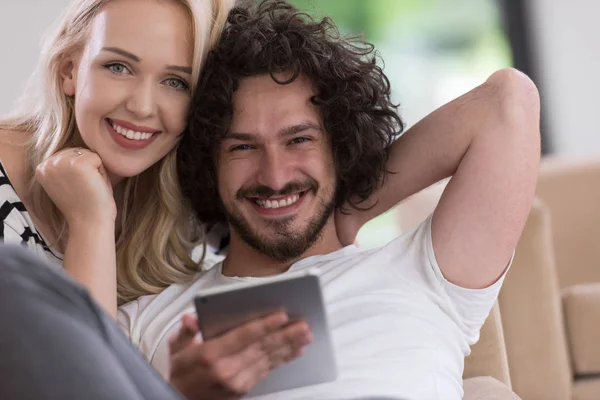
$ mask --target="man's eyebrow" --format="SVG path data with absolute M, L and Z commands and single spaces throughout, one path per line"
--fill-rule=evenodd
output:
M 235 132 L 227 132 L 223 138 L 223 140 L 232 140 L 249 141 L 253 141 L 257 139 L 257 136 L 252 134 L 247 133 Z
M 284 137 L 289 136 L 308 130 L 314 130 L 321 131 L 322 129 L 319 124 L 309 121 L 307 121 L 296 125 L 292 125 L 284 128 L 279 131 L 279 136 Z
M 128 58 L 136 62 L 140 62 L 141 58 L 130 52 L 120 48 L 116 47 L 103 47 L 102 50 L 108 51 Z M 188 66 L 183 66 L 169 65 L 165 68 L 168 70 L 185 73 L 191 75 L 192 73 L 192 68 Z
M 289 126 L 284 128 L 279 131 L 279 136 L 282 137 L 291 136 L 298 133 L 311 129 L 321 131 L 321 127 L 317 124 L 312 122 L 304 122 L 299 124 Z M 258 141 L 258 136 L 250 133 L 236 132 L 228 132 L 223 138 L 223 140 L 229 140 L 252 141 Z
M 103 47 L 102 50 L 108 51 L 114 53 L 115 53 L 128 58 L 134 61 L 135 62 L 140 62 L 141 60 L 139 57 L 132 53 L 117 47 Z

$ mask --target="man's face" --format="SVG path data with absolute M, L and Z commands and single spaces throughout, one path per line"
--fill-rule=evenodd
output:
M 268 75 L 261 75 L 240 80 L 238 89 L 233 96 L 234 111 L 229 131 L 220 146 L 217 161 L 219 191 L 232 231 L 248 244 L 268 256 L 281 261 L 288 261 L 298 258 L 319 239 L 322 229 L 332 215 L 336 185 L 335 170 L 329 138 L 323 130 L 319 110 L 309 101 L 315 93 L 310 81 L 302 75 L 291 84 L 279 85 Z

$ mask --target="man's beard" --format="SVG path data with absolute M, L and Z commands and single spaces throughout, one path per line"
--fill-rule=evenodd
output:
M 280 262 L 288 262 L 298 258 L 321 238 L 323 229 L 335 209 L 334 187 L 330 190 L 322 189 L 322 196 L 318 200 L 317 211 L 304 228 L 296 229 L 291 228 L 297 218 L 293 216 L 277 219 L 265 220 L 267 233 L 263 234 L 252 228 L 248 222 L 238 210 L 232 210 L 225 206 L 225 213 L 228 221 L 241 239 L 255 249 L 263 254 Z M 314 179 L 302 183 L 297 181 L 290 182 L 281 190 L 276 192 L 266 186 L 256 186 L 251 188 L 239 190 L 236 197 L 239 201 L 247 201 L 246 197 L 258 196 L 265 197 L 290 194 L 306 188 L 317 195 L 319 185 Z

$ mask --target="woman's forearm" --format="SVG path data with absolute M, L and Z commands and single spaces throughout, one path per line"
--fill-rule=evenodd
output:
M 92 296 L 112 317 L 116 319 L 117 307 L 116 261 L 115 231 L 114 222 L 109 221 L 95 224 L 85 223 L 74 224 L 69 227 L 69 238 L 64 256 L 63 267 L 74 279 L 87 288 Z

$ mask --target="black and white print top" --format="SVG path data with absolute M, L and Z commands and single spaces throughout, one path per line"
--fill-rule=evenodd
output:
M 33 251 L 43 257 L 48 257 L 52 262 L 62 265 L 63 256 L 58 252 L 47 245 L 45 240 L 35 226 L 29 214 L 10 181 L 4 167 L 0 160 L 0 217 L 2 224 L 0 227 L 0 240 L 8 244 L 19 244 Z
M 4 167 L 0 160 L 0 218 L 2 221 L 0 228 L 0 240 L 8 244 L 19 244 L 33 251 L 43 257 L 47 257 L 52 261 L 61 265 L 63 257 L 59 252 L 47 245 L 45 240 L 34 224 L 29 214 L 10 181 Z M 217 225 L 210 228 L 206 236 L 207 246 L 207 253 L 218 257 L 226 254 L 227 249 L 229 242 L 229 233 L 226 225 Z M 199 259 L 202 246 L 198 246 L 200 247 L 194 252 Z

